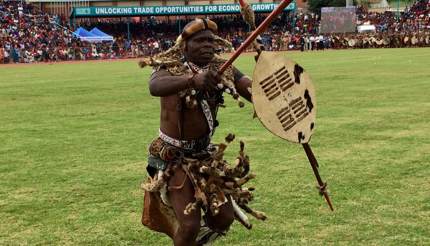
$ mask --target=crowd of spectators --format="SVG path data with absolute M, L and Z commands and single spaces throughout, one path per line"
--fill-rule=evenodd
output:
M 162 19 L 151 17 L 144 20 L 129 23 L 116 19 L 106 19 L 95 22 L 82 22 L 78 25 L 88 29 L 96 27 L 115 37 L 113 42 L 92 43 L 81 41 L 72 34 L 72 30 L 78 27 L 69 25 L 67 21 L 57 16 L 41 12 L 32 5 L 21 1 L 5 0 L 0 3 L 0 63 L 20 63 L 47 62 L 68 60 L 107 59 L 147 56 L 167 49 L 173 45 L 180 31 L 190 19 L 184 19 L 170 18 Z M 352 48 L 422 46 L 430 46 L 428 39 L 430 28 L 430 0 L 419 0 L 398 16 L 393 12 L 370 12 L 362 7 L 357 7 L 357 25 L 364 24 L 371 24 L 376 26 L 376 33 L 366 34 L 319 34 L 320 18 L 317 14 L 309 13 L 285 13 L 275 19 L 270 28 L 260 36 L 267 50 L 285 50 L 289 49 L 306 50 L 320 50 L 330 48 Z M 234 16 L 215 16 L 211 17 L 219 25 L 219 35 L 232 42 L 236 49 L 246 38 L 249 27 L 238 14 Z M 265 15 L 259 14 L 255 16 L 257 24 L 264 20 Z
M 72 49 L 73 39 L 72 35 L 68 32 L 51 23 L 51 16 L 45 13 L 38 12 L 32 5 L 29 5 L 24 2 L 10 1 L 3 1 L 0 5 L 0 46 L 3 52 L 3 59 L 5 63 L 12 62 L 16 63 L 21 62 L 49 61 L 56 60 L 64 60 L 68 49 Z
M 116 45 L 104 43 L 91 44 L 87 42 L 82 42 L 73 36 L 69 26 L 63 26 L 59 25 L 59 17 L 44 13 L 23 1 L 15 1 L 5 0 L 0 3 L 0 63 L 21 63 L 44 62 L 71 60 L 82 60 L 96 58 L 111 58 L 122 55 L 126 55 L 126 52 L 121 53 L 118 43 L 121 39 L 117 40 Z
M 405 11 L 401 12 L 399 17 L 396 12 L 388 11 L 382 13 L 376 12 L 370 12 L 366 9 L 362 7 L 357 8 L 357 15 L 358 19 L 357 24 L 362 24 L 367 23 L 375 25 L 377 29 L 377 32 L 381 32 L 396 33 L 401 32 L 406 33 L 417 32 L 421 30 L 429 30 L 430 26 L 430 1 L 426 0 L 419 0 L 412 5 L 412 6 L 405 9 Z

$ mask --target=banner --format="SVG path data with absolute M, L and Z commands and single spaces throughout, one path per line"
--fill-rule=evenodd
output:
M 214 5 L 199 5 L 165 6 L 141 6 L 119 7 L 74 7 L 72 13 L 72 17 L 98 17 L 143 16 L 170 15 L 178 15 L 223 14 L 233 14 L 240 13 L 240 4 L 216 4 Z M 257 4 L 250 4 L 255 12 L 270 12 L 277 7 L 278 4 L 274 3 L 255 3 Z M 297 7 L 294 1 L 284 9 L 284 11 L 293 10 Z

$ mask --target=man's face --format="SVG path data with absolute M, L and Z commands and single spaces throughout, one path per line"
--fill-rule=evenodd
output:
M 185 53 L 186 59 L 198 65 L 205 65 L 209 63 L 213 59 L 215 52 L 215 48 L 214 39 L 212 31 L 208 30 L 204 30 L 195 34 L 189 38 L 186 42 Z

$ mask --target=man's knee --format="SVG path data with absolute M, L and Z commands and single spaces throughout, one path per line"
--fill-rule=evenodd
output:
M 207 221 L 210 228 L 216 231 L 220 232 L 224 232 L 228 230 L 231 225 L 234 221 L 234 213 L 233 208 L 229 207 L 224 209 L 220 210 L 220 213 L 213 217 L 208 217 Z
M 234 214 L 232 213 L 227 216 L 226 216 L 221 220 L 216 229 L 217 229 L 222 232 L 227 231 L 231 225 L 234 221 Z
M 180 224 L 179 230 L 183 237 L 194 239 L 196 238 L 199 232 L 200 228 L 200 221 L 185 221 L 181 223 Z

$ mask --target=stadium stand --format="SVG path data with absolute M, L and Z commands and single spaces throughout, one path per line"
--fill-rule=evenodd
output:
M 20 1 L 5 0 L 0 3 L 0 63 L 23 63 L 97 59 L 110 59 L 148 56 L 167 49 L 173 45 L 181 27 L 185 25 L 187 19 L 171 20 L 152 17 L 129 24 L 120 20 L 109 19 L 98 22 L 84 20 L 73 27 L 66 22 L 64 16 L 53 15 L 41 11 L 33 5 Z M 263 43 L 267 50 L 315 50 L 349 48 L 408 47 L 417 47 L 430 46 L 429 34 L 430 28 L 430 1 L 418 0 L 398 17 L 392 12 L 387 11 L 382 13 L 370 12 L 361 6 L 356 9 L 357 19 L 357 25 L 363 24 L 374 25 L 376 29 L 376 33 L 319 34 L 320 18 L 316 13 L 285 13 L 273 22 L 270 28 L 262 35 Z M 220 35 L 232 42 L 233 46 L 237 48 L 246 37 L 248 27 L 239 15 L 212 16 L 219 26 Z M 79 26 L 90 30 L 95 27 L 108 34 L 114 36 L 114 42 L 90 42 L 79 40 L 73 33 Z M 256 20 L 259 24 L 264 18 L 266 14 L 257 14 Z M 130 40 L 127 36 L 127 27 L 131 32 Z

